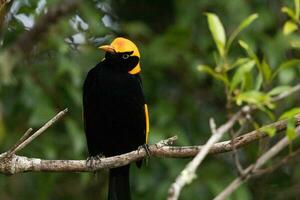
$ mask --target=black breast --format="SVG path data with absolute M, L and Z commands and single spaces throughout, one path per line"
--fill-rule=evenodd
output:
M 90 156 L 102 153 L 106 156 L 110 156 L 119 154 L 134 150 L 139 146 L 145 143 L 145 127 L 144 98 L 139 75 L 117 72 L 104 65 L 104 63 L 100 63 L 88 73 L 87 77 L 84 84 L 83 98 L 84 118 L 85 129 Z

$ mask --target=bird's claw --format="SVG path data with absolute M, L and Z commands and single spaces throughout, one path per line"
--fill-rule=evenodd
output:
M 149 147 L 149 145 L 148 144 L 144 144 L 138 147 L 138 154 L 140 150 L 143 149 L 145 150 L 147 158 L 150 158 L 151 154 Z
M 91 169 L 94 170 L 96 167 L 97 163 L 100 163 L 102 158 L 106 158 L 105 157 L 103 154 L 99 154 L 95 156 L 89 156 L 86 160 L 86 166 Z

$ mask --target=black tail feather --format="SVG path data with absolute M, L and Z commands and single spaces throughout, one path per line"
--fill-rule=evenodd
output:
M 121 167 L 118 168 L 110 169 L 109 174 L 109 183 L 108 200 L 131 200 L 130 190 L 129 177 L 129 165 Z

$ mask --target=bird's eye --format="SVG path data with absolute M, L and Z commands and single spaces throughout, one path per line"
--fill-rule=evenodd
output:
M 127 54 L 123 54 L 122 57 L 124 59 L 128 59 L 129 57 L 129 55 Z

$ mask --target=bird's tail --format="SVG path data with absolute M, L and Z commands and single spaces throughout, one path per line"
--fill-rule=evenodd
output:
M 129 177 L 129 165 L 127 165 L 122 167 L 111 169 L 109 171 L 109 183 L 108 200 L 131 200 L 130 190 Z

